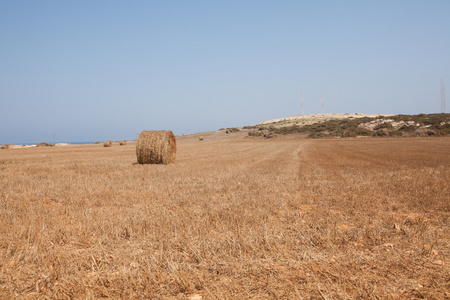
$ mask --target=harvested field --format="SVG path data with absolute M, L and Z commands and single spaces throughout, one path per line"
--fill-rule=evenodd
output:
M 0 152 L 0 298 L 120 298 L 185 299 L 199 295 L 206 299 L 284 298 L 327 299 L 444 299 L 450 296 L 450 138 L 331 139 L 309 140 L 283 136 L 273 140 L 222 134 L 204 134 L 205 140 L 198 144 L 198 137 L 177 136 L 177 162 L 169 165 L 141 165 L 136 163 L 135 143 L 105 149 L 93 145 L 14 149 Z

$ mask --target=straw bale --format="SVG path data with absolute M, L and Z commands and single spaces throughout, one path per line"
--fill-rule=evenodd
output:
M 126 145 L 126 141 L 124 140 L 120 140 L 119 143 L 119 145 Z
M 203 135 L 202 137 L 201 135 L 199 138 L 199 141 L 203 141 L 204 139 Z
M 2 144 L 0 148 L 3 149 L 9 149 L 9 145 L 7 144 L 3 144 L 3 146 Z
M 104 147 L 112 147 L 112 142 L 108 140 L 105 140 L 103 144 Z
M 100 141 L 96 141 L 95 144 L 101 144 L 101 142 Z
M 139 135 L 136 144 L 136 148 L 137 162 L 140 164 L 167 164 L 174 163 L 176 158 L 176 139 L 172 131 L 149 131 L 143 130 Z

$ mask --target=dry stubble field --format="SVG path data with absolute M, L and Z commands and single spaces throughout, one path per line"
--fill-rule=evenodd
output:
M 205 136 L 205 141 L 199 142 L 197 137 L 178 137 L 177 163 L 170 165 L 136 165 L 135 144 L 107 148 L 97 145 L 0 150 L 0 298 L 125 298 L 232 299 L 255 298 L 342 299 L 409 299 L 414 298 L 441 299 L 450 298 L 450 138 L 411 138 L 310 140 L 284 137 L 269 140 L 223 134 L 223 138 Z

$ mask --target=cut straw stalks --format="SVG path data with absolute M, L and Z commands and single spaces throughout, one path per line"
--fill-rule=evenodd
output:
M 136 143 L 136 148 L 137 162 L 140 164 L 167 164 L 174 163 L 176 158 L 176 139 L 172 131 L 145 131 L 145 130 L 140 133 Z

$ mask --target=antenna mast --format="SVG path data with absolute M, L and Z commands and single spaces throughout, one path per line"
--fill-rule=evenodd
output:
M 441 113 L 445 113 L 446 108 L 445 105 L 446 107 L 445 98 L 445 84 L 442 78 L 441 80 Z
M 303 92 L 301 92 L 301 115 L 304 115 L 303 104 Z
M 322 92 L 321 97 L 321 114 L 324 114 L 324 96 Z

